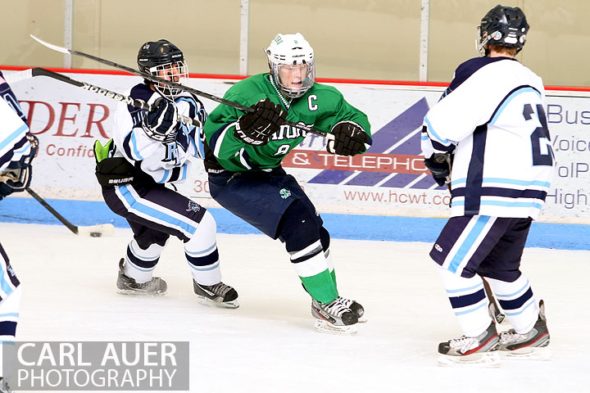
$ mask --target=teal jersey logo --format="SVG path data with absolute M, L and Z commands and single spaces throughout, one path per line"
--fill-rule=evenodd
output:
M 281 192 L 279 192 L 282 199 L 286 199 L 290 197 L 291 196 L 291 192 L 288 189 L 284 188 L 279 191 Z

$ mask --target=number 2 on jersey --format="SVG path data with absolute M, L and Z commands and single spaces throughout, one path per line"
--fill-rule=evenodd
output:
M 549 128 L 548 130 L 546 115 L 543 107 L 540 103 L 536 105 L 536 113 L 531 104 L 525 104 L 523 110 L 523 115 L 526 120 L 531 120 L 534 113 L 542 126 L 535 128 L 530 137 L 531 139 L 533 163 L 534 166 L 553 166 L 553 154 L 550 137 Z

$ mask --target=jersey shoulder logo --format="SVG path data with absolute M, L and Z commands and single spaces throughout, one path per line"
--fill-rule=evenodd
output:
M 279 193 L 282 199 L 286 199 L 290 197 L 291 195 L 291 194 L 290 190 L 286 189 L 287 188 L 282 188 Z

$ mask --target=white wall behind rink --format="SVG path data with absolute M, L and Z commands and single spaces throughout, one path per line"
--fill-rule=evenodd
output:
M 438 100 L 442 89 L 386 85 L 334 84 L 342 91 L 349 102 L 367 113 L 376 137 L 385 130 L 384 126 L 393 121 L 398 136 L 388 149 L 351 158 L 333 156 L 325 153 L 323 138 L 311 136 L 285 161 L 287 170 L 299 179 L 321 212 L 358 214 L 445 217 L 448 213 L 448 193 L 441 190 L 414 188 L 414 184 L 428 175 L 419 156 L 419 133 L 416 124 L 420 123 L 423 110 Z M 29 118 L 31 129 L 40 139 L 40 151 L 36 160 L 32 187 L 46 197 L 79 200 L 101 200 L 100 190 L 94 176 L 94 160 L 92 145 L 96 139 L 105 140 L 110 136 L 113 113 L 117 105 L 115 101 L 47 77 L 37 77 L 16 83 L 12 86 Z M 554 149 L 558 163 L 552 189 L 549 194 L 542 221 L 559 222 L 590 223 L 590 95 L 551 90 L 548 95 L 547 115 Z M 188 180 L 180 190 L 206 207 L 218 206 L 208 195 L 208 184 L 201 162 L 195 162 Z M 72 73 L 67 76 L 122 93 L 126 92 L 142 79 L 130 76 Z M 185 84 L 220 97 L 236 81 L 212 79 L 190 79 Z M 368 185 L 353 185 L 347 184 L 358 176 L 368 174 L 387 178 Z M 332 172 L 323 183 L 307 183 L 326 168 L 349 172 Z M 399 187 L 386 184 L 396 176 L 405 176 L 409 181 Z M 208 111 L 212 110 L 218 103 L 203 99 Z M 10 75 L 12 71 L 4 71 L 5 75 Z

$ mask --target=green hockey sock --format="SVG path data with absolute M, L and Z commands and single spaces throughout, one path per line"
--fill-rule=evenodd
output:
M 334 301 L 338 296 L 338 292 L 331 272 L 327 269 L 320 273 L 307 277 L 300 277 L 304 287 L 313 299 L 325 304 Z

